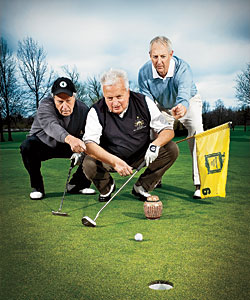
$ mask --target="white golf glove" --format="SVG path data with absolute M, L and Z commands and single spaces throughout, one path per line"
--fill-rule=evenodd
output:
M 73 153 L 71 157 L 70 158 L 71 161 L 74 161 L 74 166 L 79 165 L 81 165 L 83 161 L 84 155 L 83 153 Z
M 160 146 L 157 146 L 151 143 L 148 148 L 144 158 L 145 158 L 146 166 L 149 166 L 150 162 L 151 163 L 158 157 Z

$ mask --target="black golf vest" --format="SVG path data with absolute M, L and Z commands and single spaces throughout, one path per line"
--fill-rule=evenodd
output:
M 100 146 L 109 152 L 117 156 L 125 161 L 129 164 L 131 164 L 135 161 L 144 156 L 150 142 L 150 113 L 144 95 L 130 91 L 129 106 L 122 119 L 118 114 L 110 112 L 103 98 L 93 105 L 98 115 L 99 121 L 103 128 L 102 135 L 100 141 Z

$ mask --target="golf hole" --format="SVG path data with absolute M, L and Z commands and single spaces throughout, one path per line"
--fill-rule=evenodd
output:
M 150 283 L 149 284 L 149 288 L 155 290 L 169 290 L 173 288 L 173 283 L 169 282 L 170 281 L 156 280 L 158 281 L 154 281 Z

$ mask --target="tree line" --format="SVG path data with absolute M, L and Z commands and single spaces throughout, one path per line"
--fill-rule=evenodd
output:
M 35 114 L 41 100 L 50 93 L 51 85 L 58 76 L 48 65 L 46 59 L 47 55 L 43 47 L 38 44 L 32 37 L 27 37 L 22 40 L 18 41 L 18 46 L 16 54 L 10 49 L 6 40 L 1 36 L 0 47 L 0 75 L 1 79 L 0 92 L 0 142 L 4 141 L 4 128 L 8 133 L 8 141 L 12 141 L 12 129 L 17 129 L 30 128 Z M 245 70 L 236 76 L 235 96 L 238 101 L 238 108 L 226 108 L 222 100 L 218 99 L 215 103 L 215 108 L 211 111 L 210 104 L 206 101 L 203 102 L 203 116 L 204 128 L 208 129 L 229 121 L 233 121 L 233 125 L 244 125 L 246 131 L 246 126 L 250 120 L 250 63 L 248 63 Z M 90 106 L 103 96 L 100 83 L 96 74 L 82 82 L 76 66 L 63 65 L 61 68 L 66 77 L 70 78 L 75 84 L 77 91 L 77 98 L 88 106 Z M 130 81 L 130 86 L 131 90 L 138 91 L 137 83 Z M 177 122 L 174 127 L 178 131 L 183 131 L 181 124 Z

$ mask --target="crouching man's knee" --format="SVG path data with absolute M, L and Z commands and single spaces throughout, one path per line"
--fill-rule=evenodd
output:
M 177 145 L 172 141 L 169 142 L 169 143 L 165 145 L 160 148 L 159 155 L 157 159 L 161 166 L 165 168 L 166 170 L 171 167 L 174 162 L 175 162 L 177 158 L 179 153 L 179 149 Z
M 84 159 L 82 166 L 83 167 L 83 171 L 88 179 L 91 180 L 96 176 L 97 170 L 97 161 L 91 157 L 87 155 Z
M 32 137 L 29 137 L 25 140 L 24 140 L 20 146 L 20 151 L 23 156 L 26 156 L 37 152 L 35 151 L 40 147 L 37 145 L 37 141 L 36 139 Z
M 167 150 L 169 153 L 171 160 L 172 161 L 174 162 L 177 158 L 179 154 L 179 148 L 175 142 L 171 141 L 165 146 L 167 146 Z

